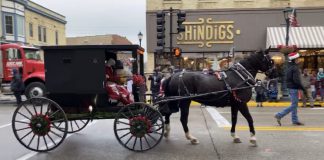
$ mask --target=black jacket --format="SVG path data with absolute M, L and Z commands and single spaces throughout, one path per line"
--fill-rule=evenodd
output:
M 293 62 L 289 62 L 286 73 L 285 76 L 286 74 L 286 80 L 287 88 L 292 89 L 298 89 L 305 90 L 301 82 L 300 76 L 300 72 L 297 64 Z
M 21 75 L 20 75 L 16 69 L 13 69 L 13 77 L 11 83 L 11 90 L 14 92 L 20 92 L 24 91 L 25 87 L 24 88 L 24 83 L 23 83 Z
M 156 92 L 158 92 L 160 88 L 161 81 L 163 77 L 161 73 L 157 72 L 156 72 L 154 73 L 152 74 L 154 75 L 150 75 L 148 79 L 149 80 L 151 81 L 151 91 Z

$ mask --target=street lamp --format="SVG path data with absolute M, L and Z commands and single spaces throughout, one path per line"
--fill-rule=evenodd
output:
M 295 50 L 295 46 L 289 46 L 289 37 L 290 21 L 290 17 L 293 11 L 293 8 L 289 7 L 286 7 L 283 11 L 284 16 L 286 24 L 286 31 L 285 44 L 286 45 L 281 48 L 281 52 L 283 53 L 285 58 L 284 64 L 284 68 L 283 74 L 284 72 L 282 79 L 282 95 L 284 96 L 288 96 L 288 92 L 286 84 L 286 80 L 285 75 L 287 70 L 288 64 L 288 55 L 289 53 L 294 51 Z
M 141 47 L 141 42 L 143 38 L 143 35 L 140 31 L 138 34 L 138 37 L 140 44 Z

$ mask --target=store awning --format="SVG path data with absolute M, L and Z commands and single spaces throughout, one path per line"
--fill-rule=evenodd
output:
M 324 48 L 324 26 L 318 26 L 314 27 L 291 27 L 289 33 L 289 45 L 297 45 L 297 48 Z M 278 47 L 278 45 L 285 45 L 286 37 L 286 27 L 267 27 L 267 43 L 266 41 L 267 46 L 271 45 L 273 49 L 274 48 Z

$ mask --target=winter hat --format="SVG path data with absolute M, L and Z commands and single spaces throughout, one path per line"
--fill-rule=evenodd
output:
M 298 52 L 293 52 L 289 54 L 288 55 L 289 60 L 293 60 L 299 58 L 300 56 Z

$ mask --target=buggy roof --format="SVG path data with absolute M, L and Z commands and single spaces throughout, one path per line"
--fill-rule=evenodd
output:
M 141 50 L 139 51 L 144 51 L 144 49 L 138 45 L 63 45 L 59 46 L 42 46 L 41 48 L 45 50 L 49 50 L 53 49 L 57 50 L 58 49 L 65 49 L 63 50 L 70 49 L 106 49 L 114 51 L 132 51 L 136 49 Z

